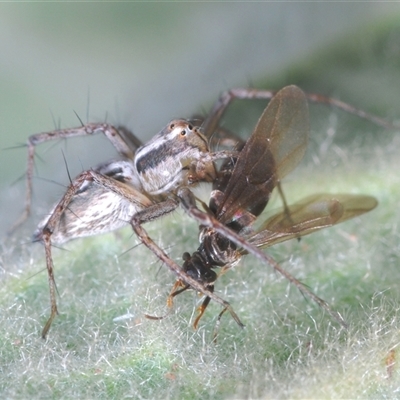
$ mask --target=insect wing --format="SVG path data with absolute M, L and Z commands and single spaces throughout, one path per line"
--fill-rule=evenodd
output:
M 249 211 L 256 215 L 260 214 L 266 205 L 272 191 L 276 185 L 277 180 L 281 179 L 289 172 L 297 166 L 304 154 L 307 146 L 309 127 L 308 108 L 306 99 L 303 92 L 295 86 L 289 86 L 284 88 L 275 95 L 261 116 L 254 131 L 241 152 L 238 158 L 217 213 L 216 218 L 225 224 L 240 218 L 240 211 Z
M 306 235 L 318 230 L 332 226 L 363 214 L 373 209 L 377 206 L 377 201 L 374 197 L 361 195 L 341 194 L 336 195 L 324 194 L 318 194 L 306 198 L 296 204 L 289 207 L 289 214 L 282 212 L 274 215 L 267 219 L 258 230 L 258 232 L 250 238 L 248 238 L 249 242 L 258 247 L 268 247 L 280 242 Z
M 270 142 L 270 150 L 273 156 L 275 164 L 277 178 L 281 180 L 299 164 L 303 157 L 307 148 L 309 133 L 309 116 L 307 100 L 303 92 L 297 86 L 288 86 L 277 93 L 278 101 L 270 103 L 270 109 L 271 117 L 264 122 L 266 126 L 255 128 L 266 133 Z

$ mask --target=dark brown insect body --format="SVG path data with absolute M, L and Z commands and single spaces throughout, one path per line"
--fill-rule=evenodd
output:
M 229 268 L 236 264 L 244 254 L 249 253 L 259 256 L 259 247 L 267 247 L 282 241 L 302 236 L 323 228 L 331 226 L 360 215 L 374 208 L 377 204 L 376 200 L 369 196 L 342 194 L 337 195 L 323 194 L 311 196 L 291 206 L 285 207 L 283 211 L 269 218 L 257 229 L 253 229 L 253 224 L 267 204 L 272 191 L 280 180 L 298 164 L 306 149 L 308 133 L 308 113 L 305 95 L 296 87 L 292 86 L 283 89 L 273 98 L 261 117 L 254 131 L 237 158 L 224 163 L 214 182 L 209 205 L 209 218 L 217 221 L 216 226 L 205 226 L 200 229 L 200 247 L 192 255 L 185 253 L 183 257 L 184 261 L 182 270 L 213 293 L 217 275 L 214 269 L 220 267 Z M 329 311 L 340 323 L 344 324 L 339 314 L 332 311 L 322 299 L 320 299 L 268 257 L 266 261 L 283 274 L 303 292 L 310 296 Z M 173 297 L 191 287 L 185 280 L 177 280 L 167 302 L 171 307 Z M 195 328 L 212 297 L 206 296 L 200 308 L 200 313 L 194 322 Z M 221 231 L 220 224 L 224 227 Z

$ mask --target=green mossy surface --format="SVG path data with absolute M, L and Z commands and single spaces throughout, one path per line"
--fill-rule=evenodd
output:
M 400 388 L 400 375 L 397 363 L 390 367 L 391 357 L 398 361 L 400 288 L 399 210 L 400 185 L 398 148 L 400 143 L 399 131 L 387 131 L 340 112 L 319 106 L 310 106 L 313 124 L 309 151 L 304 162 L 285 182 L 285 192 L 290 202 L 315 192 L 344 192 L 370 194 L 378 198 L 379 207 L 367 215 L 302 239 L 278 245 L 268 250 L 272 256 L 342 314 L 350 326 L 346 332 L 320 309 L 265 265 L 261 265 L 250 256 L 218 281 L 217 291 L 230 302 L 246 326 L 241 330 L 227 314 L 221 319 L 217 344 L 212 344 L 212 334 L 220 308 L 212 303 L 196 332 L 191 328 L 198 299 L 192 292 L 183 294 L 175 299 L 175 312 L 161 322 L 144 319 L 143 313 L 162 315 L 165 311 L 165 299 L 175 278 L 141 245 L 123 254 L 137 242 L 129 230 L 74 242 L 54 251 L 60 315 L 55 320 L 46 341 L 39 338 L 49 311 L 47 282 L 43 252 L 40 246 L 21 245 L 15 238 L 4 241 L 1 261 L 4 266 L 0 289 L 0 392 L 2 398 L 169 398 L 174 399 L 279 398 L 395 398 Z M 311 57 L 263 83 L 265 87 L 279 87 L 295 82 L 306 90 L 327 93 L 340 92 L 343 100 L 386 117 L 400 118 L 398 99 L 400 91 L 400 23 L 389 21 L 354 34 L 350 34 Z M 196 250 L 197 225 L 179 212 L 162 220 L 147 225 L 148 231 L 179 263 L 182 252 Z

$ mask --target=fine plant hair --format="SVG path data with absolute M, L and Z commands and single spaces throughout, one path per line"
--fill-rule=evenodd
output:
M 295 274 L 342 311 L 350 326 L 345 333 L 311 302 L 305 299 L 285 281 L 256 261 L 249 258 L 221 278 L 221 294 L 230 301 L 234 297 L 247 328 L 240 330 L 230 318 L 221 325 L 217 344 L 212 344 L 211 331 L 220 308 L 212 304 L 197 331 L 191 330 L 187 320 L 195 318 L 193 303 L 199 300 L 193 293 L 193 301 L 180 301 L 175 312 L 161 322 L 143 319 L 143 311 L 163 309 L 166 295 L 173 279 L 154 257 L 149 258 L 147 250 L 141 245 L 134 250 L 135 257 L 116 257 L 132 244 L 131 231 L 123 230 L 117 238 L 113 233 L 68 244 L 69 252 L 55 251 L 62 311 L 55 331 L 45 343 L 38 337 L 47 311 L 40 317 L 36 310 L 45 309 L 47 304 L 46 280 L 43 273 L 31 274 L 44 268 L 40 246 L 25 246 L 22 253 L 15 251 L 16 242 L 3 248 L 4 283 L 1 292 L 2 316 L 2 374 L 0 386 L 5 397 L 31 397 L 38 393 L 45 397 L 69 398 L 76 392 L 83 397 L 101 397 L 172 398 L 214 394 L 214 398 L 299 398 L 389 396 L 398 385 L 398 369 L 390 367 L 392 353 L 397 357 L 399 320 L 397 301 L 399 274 L 393 260 L 399 258 L 398 237 L 389 235 L 400 215 L 390 206 L 393 196 L 399 195 L 399 177 L 392 167 L 396 157 L 393 145 L 399 145 L 396 137 L 386 145 L 365 149 L 347 161 L 357 145 L 356 141 L 338 156 L 330 155 L 330 161 L 337 160 L 336 168 L 316 171 L 312 160 L 300 169 L 285 186 L 288 199 L 312 193 L 326 182 L 326 174 L 330 172 L 332 192 L 354 190 L 354 180 L 358 182 L 357 191 L 380 195 L 380 206 L 365 219 L 361 218 L 305 238 L 274 246 L 269 252 Z M 187 245 L 187 238 L 196 238 L 197 226 L 181 212 L 149 225 L 148 230 L 163 246 L 170 242 L 163 232 L 168 229 L 176 245 L 171 250 L 171 256 L 178 258 Z M 372 171 L 365 167 L 374 160 L 378 166 Z M 312 170 L 314 179 L 303 185 Z M 385 177 L 385 189 L 382 193 L 382 176 Z M 384 161 L 379 158 L 383 151 L 387 156 Z M 27 375 L 31 383 L 26 385 Z

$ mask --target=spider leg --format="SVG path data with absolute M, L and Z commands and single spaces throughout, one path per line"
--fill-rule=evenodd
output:
M 174 261 L 152 240 L 143 227 L 142 224 L 174 210 L 179 204 L 178 200 L 169 199 L 170 201 L 160 209 L 159 207 L 162 203 L 156 205 L 143 210 L 134 215 L 131 221 L 131 224 L 135 232 L 144 245 L 150 249 L 162 262 L 166 264 L 169 269 L 175 273 L 182 282 L 186 285 L 208 297 L 228 310 L 231 314 L 234 320 L 242 327 L 244 326 L 234 311 L 231 305 L 227 302 L 208 289 L 201 283 L 191 277 Z M 187 190 L 191 193 L 189 189 Z
M 111 192 L 117 195 L 117 208 L 120 204 L 118 200 L 125 199 L 133 205 L 132 210 L 137 210 L 153 205 L 152 201 L 134 188 L 126 184 L 92 170 L 82 172 L 77 178 L 72 181 L 63 197 L 55 207 L 52 213 L 42 227 L 36 234 L 35 240 L 44 242 L 46 258 L 46 265 L 48 273 L 51 310 L 50 316 L 42 332 L 42 337 L 45 338 L 53 320 L 57 314 L 56 291 L 52 254 L 51 252 L 52 242 L 52 235 L 55 234 L 58 242 L 67 241 L 69 237 L 65 238 L 65 232 L 59 233 L 60 227 L 63 218 L 70 205 L 78 195 L 80 189 L 88 183 L 93 184 L 107 192 Z M 96 233 L 96 223 L 85 224 L 78 218 L 81 223 L 81 236 L 86 236 Z M 90 208 L 84 208 L 82 216 L 86 218 L 89 214 L 87 221 L 91 220 Z M 116 219 L 114 215 L 108 215 L 109 208 L 106 208 L 106 213 L 100 217 L 102 221 L 106 218 Z M 106 220 L 106 226 L 111 226 Z M 97 192 L 92 190 L 92 195 Z M 130 214 L 134 213 L 131 209 Z M 114 208 L 111 214 L 115 212 Z M 128 221 L 121 221 L 126 223 Z
M 278 91 L 247 88 L 234 88 L 222 93 L 211 109 L 211 110 L 207 117 L 203 123 L 203 129 L 206 137 L 210 137 L 214 132 L 218 131 L 218 126 L 221 119 L 226 110 L 232 101 L 237 100 L 270 100 Z M 304 93 L 308 101 L 315 103 L 323 104 L 340 109 L 345 112 L 358 116 L 386 129 L 399 129 L 400 125 L 386 120 L 375 115 L 366 112 L 340 100 L 314 93 L 308 93 Z
M 18 219 L 8 231 L 9 234 L 19 227 L 29 216 L 31 212 L 32 188 L 32 182 L 34 166 L 35 147 L 40 144 L 53 140 L 65 138 L 70 138 L 80 136 L 93 135 L 99 133 L 103 133 L 116 149 L 119 154 L 126 159 L 132 160 L 137 147 L 141 145 L 140 140 L 132 133 L 128 129 L 121 127 L 120 131 L 112 125 L 105 123 L 90 123 L 80 127 L 68 129 L 63 129 L 31 135 L 28 139 L 27 143 L 28 151 L 26 177 L 26 193 L 24 210 Z

